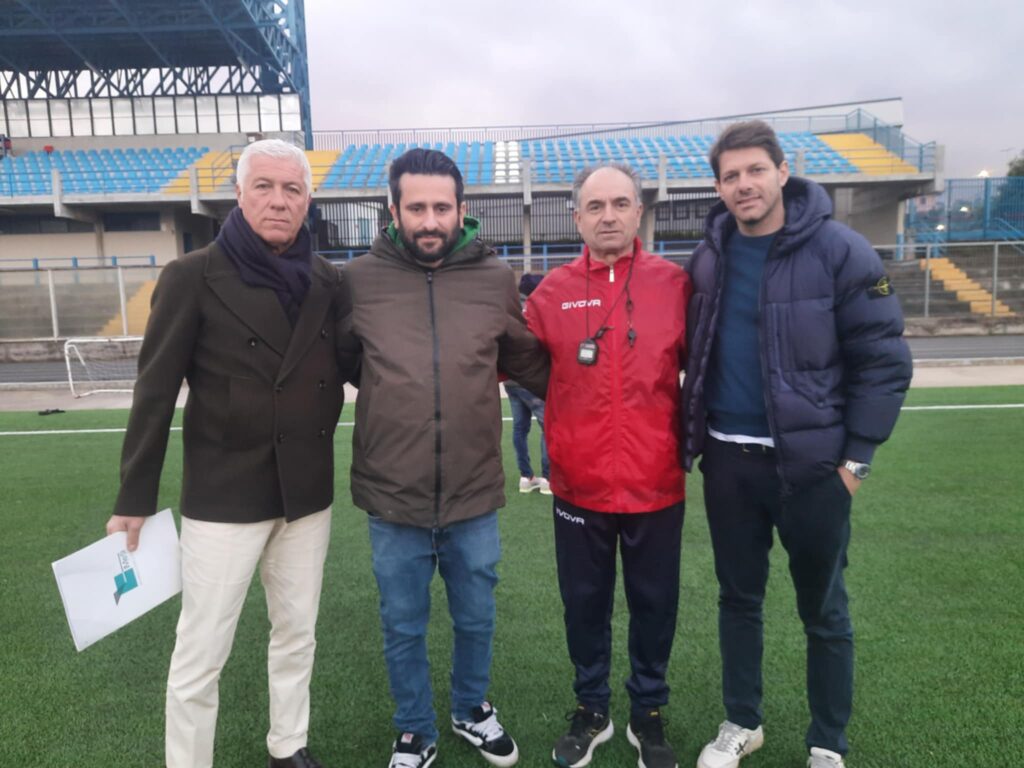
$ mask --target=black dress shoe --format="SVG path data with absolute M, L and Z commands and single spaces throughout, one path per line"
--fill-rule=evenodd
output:
M 286 758 L 277 758 L 270 756 L 268 762 L 268 768 L 323 768 L 322 764 L 314 758 L 305 746 L 291 756 Z

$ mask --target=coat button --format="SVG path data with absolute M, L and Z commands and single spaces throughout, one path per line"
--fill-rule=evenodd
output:
M 317 435 L 321 438 L 325 437 L 327 433 L 325 429 L 320 429 Z
M 276 439 L 278 443 L 283 443 L 285 438 L 285 437 L 284 433 L 279 433 Z
M 326 329 L 321 329 L 320 332 L 320 336 L 322 339 L 326 339 L 328 335 L 328 333 Z
M 283 391 L 283 387 L 280 385 L 276 385 L 274 389 L 275 394 L 281 394 Z
M 247 340 L 247 344 L 251 347 L 256 347 L 258 343 L 258 342 L 257 338 L 253 337 L 251 337 Z
M 321 379 L 318 383 L 318 389 L 322 390 L 326 388 L 326 381 Z

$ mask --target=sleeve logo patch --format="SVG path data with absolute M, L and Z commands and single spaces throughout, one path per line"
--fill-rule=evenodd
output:
M 879 279 L 877 283 L 869 287 L 867 291 L 869 298 L 873 299 L 885 297 L 892 295 L 895 291 L 888 276 L 884 276 Z

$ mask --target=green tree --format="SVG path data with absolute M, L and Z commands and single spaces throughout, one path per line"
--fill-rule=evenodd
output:
M 1012 177 L 1024 177 L 1024 152 L 1023 152 L 1010 161 L 1008 167 L 1007 176 Z

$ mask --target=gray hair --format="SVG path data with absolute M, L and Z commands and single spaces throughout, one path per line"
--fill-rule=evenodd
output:
M 574 208 L 578 208 L 581 188 L 588 178 L 595 172 L 604 168 L 610 168 L 618 171 L 627 176 L 633 183 L 635 189 L 636 203 L 642 203 L 642 182 L 639 173 L 626 163 L 610 161 L 587 166 L 578 172 L 574 180 L 572 190 L 572 200 Z
M 301 148 L 279 139 L 266 139 L 249 143 L 242 152 L 237 162 L 236 175 L 238 184 L 243 187 L 249 175 L 252 157 L 256 155 L 278 159 L 288 159 L 300 166 L 302 170 L 306 193 L 312 195 L 312 172 L 307 156 Z

